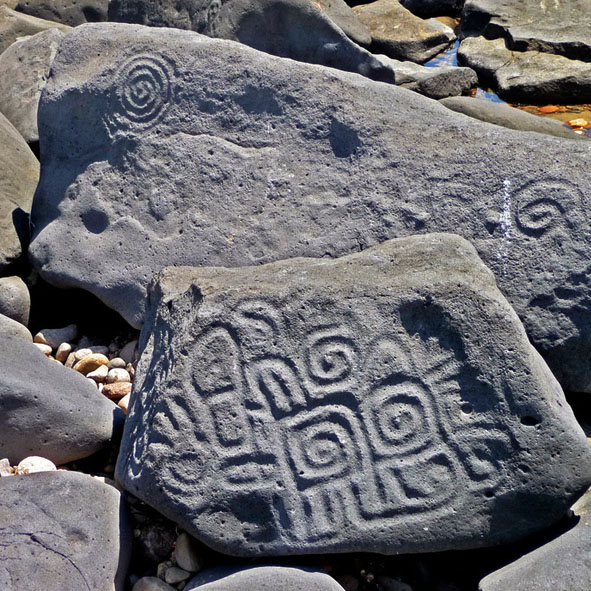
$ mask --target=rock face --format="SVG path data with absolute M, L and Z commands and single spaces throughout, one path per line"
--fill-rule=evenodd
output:
M 329 18 L 352 40 L 362 46 L 369 46 L 371 42 L 371 35 L 368 29 L 359 20 L 353 11 L 344 0 L 320 0 L 317 4 L 324 10 Z
M 555 379 L 528 341 L 517 316 L 496 287 L 493 277 L 467 241 L 450 234 L 403 238 L 339 259 L 296 259 L 251 268 L 167 268 L 153 288 L 149 313 L 141 336 L 143 348 L 116 473 L 124 488 L 153 506 L 210 547 L 233 555 L 263 555 L 366 551 L 390 554 L 492 545 L 524 536 L 556 522 L 591 480 L 591 450 Z
M 570 59 L 562 56 L 534 51 L 519 52 L 507 49 L 503 39 L 488 40 L 483 37 L 468 37 L 461 44 L 457 55 L 461 62 L 477 71 L 483 79 L 490 80 L 501 96 L 508 99 L 528 101 L 534 97 L 537 102 L 548 102 L 559 101 L 573 103 L 591 101 L 591 63 Z
M 121 428 L 124 417 L 122 411 L 112 402 L 104 397 L 83 376 L 48 359 L 36 346 L 21 339 L 0 333 L 0 457 L 8 457 L 14 465 L 27 456 L 43 456 L 58 465 L 88 456 L 97 451 L 110 441 Z
M 24 340 L 32 344 L 33 338 L 26 326 L 8 316 L 0 313 L 0 334 L 8 335 L 14 337 Z
M 579 591 L 589 586 L 591 546 L 591 493 L 588 493 L 572 508 L 578 521 L 574 527 L 560 536 L 503 568 L 489 575 L 482 580 L 479 586 L 479 591 L 532 591 Z
M 108 0 L 19 0 L 16 10 L 35 17 L 68 25 L 73 27 L 88 22 L 98 22 L 107 20 Z
M 345 591 L 337 582 L 324 572 L 306 568 L 270 566 L 257 566 L 249 568 L 238 569 L 218 568 L 205 571 L 192 579 L 185 588 L 188 591 L 327 591 Z
M 468 97 L 454 96 L 439 101 L 446 107 L 456 112 L 461 113 L 479 120 L 512 129 L 523 131 L 531 131 L 568 139 L 576 138 L 584 141 L 588 141 L 575 134 L 571 129 L 559 122 L 525 112 L 508 105 Z
M 306 0 L 208 0 L 187 0 L 183 2 L 134 0 L 113 0 L 109 5 L 109 20 L 121 22 L 189 29 L 213 37 L 237 41 L 267 53 L 300 61 L 320 64 L 358 73 L 373 79 L 389 82 L 394 82 L 393 72 L 377 60 L 374 56 L 351 41 L 345 34 L 329 17 L 322 4 Z
M 131 541 L 131 532 L 123 499 L 117 489 L 89 476 L 73 472 L 46 472 L 0 479 L 0 588 L 7 591 L 22 591 L 42 589 L 46 591 L 123 591 Z
M 53 28 L 16 42 L 0 55 L 0 111 L 14 126 L 28 143 L 38 141 L 37 112 L 40 95 L 49 75 L 50 67 L 58 47 L 64 35 L 59 29 Z
M 449 27 L 434 19 L 425 21 L 415 16 L 405 8 L 396 0 L 378 0 L 374 3 L 355 6 L 354 11 L 361 21 L 370 31 L 373 43 L 372 47 L 394 59 L 405 60 L 421 63 L 427 61 L 442 51 L 455 39 L 455 35 Z
M 11 265 L 18 260 L 22 253 L 22 244 L 27 243 L 29 238 L 28 215 L 39 177 L 39 163 L 22 137 L 9 121 L 0 112 L 0 136 L 3 140 L 0 144 L 0 273 L 7 271 Z
M 590 144 L 506 130 L 469 119 L 406 90 L 345 73 L 268 56 L 226 41 L 208 39 L 188 32 L 106 24 L 81 26 L 65 37 L 53 65 L 53 73 L 40 102 L 39 121 L 43 146 L 43 172 L 33 205 L 33 241 L 28 253 L 43 277 L 55 285 L 87 288 L 137 327 L 142 324 L 146 284 L 165 265 L 234 266 L 262 263 L 297 256 L 338 256 L 398 236 L 435 231 L 455 231 L 470 239 L 496 276 L 499 285 L 524 322 L 529 335 L 568 390 L 591 391 L 591 341 L 589 261 L 591 253 L 591 228 L 588 214 Z M 424 133 L 437 120 L 437 137 Z M 92 52 L 102 56 L 89 63 L 87 57 Z

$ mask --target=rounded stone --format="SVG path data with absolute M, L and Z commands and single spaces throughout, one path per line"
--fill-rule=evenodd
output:
M 30 311 L 30 294 L 27 286 L 23 280 L 17 276 L 0 278 L 0 313 L 26 326 L 28 324 Z
M 111 384 L 112 383 L 118 383 L 131 382 L 131 378 L 129 374 L 125 369 L 121 368 L 113 368 L 108 371 L 107 379 L 107 383 Z
M 57 469 L 55 464 L 48 459 L 38 456 L 30 456 L 20 461 L 17 467 L 17 473 L 21 475 L 39 472 L 57 471 Z
M 98 353 L 92 353 L 84 357 L 74 365 L 74 370 L 85 375 L 95 370 L 102 365 L 107 366 L 109 361 L 109 360 L 105 355 Z

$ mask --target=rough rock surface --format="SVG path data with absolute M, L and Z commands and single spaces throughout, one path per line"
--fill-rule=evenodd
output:
M 434 99 L 440 99 L 459 95 L 463 92 L 476 86 L 478 80 L 476 72 L 470 68 L 450 66 L 427 67 L 408 61 L 398 61 L 386 56 L 377 55 L 378 59 L 391 66 L 396 76 L 396 85 L 409 89 Z
M 525 112 L 505 104 L 467 97 L 453 96 L 439 101 L 446 107 L 456 112 L 461 113 L 479 120 L 515 130 L 536 132 L 569 139 L 575 138 L 585 141 L 585 138 L 576 135 L 572 130 L 559 122 Z
M 392 554 L 494 545 L 528 535 L 557 521 L 591 481 L 591 450 L 554 377 L 528 341 L 519 319 L 495 285 L 493 276 L 468 242 L 455 235 L 438 234 L 398 239 L 341 259 L 294 259 L 252 268 L 167 268 L 151 293 L 151 305 L 141 337 L 143 348 L 115 475 L 124 488 L 160 511 L 207 545 L 230 555 L 264 555 L 364 551 Z
M 65 37 L 53 65 L 53 73 L 40 102 L 40 133 L 44 144 L 43 173 L 33 208 L 34 237 L 29 253 L 42 276 L 55 285 L 87 288 L 137 327 L 142 324 L 146 284 L 165 265 L 232 266 L 262 263 L 297 256 L 338 256 L 395 237 L 423 232 L 454 231 L 471 240 L 496 277 L 499 285 L 525 323 L 529 335 L 569 390 L 591 392 L 591 339 L 590 222 L 588 214 L 590 144 L 509 130 L 475 121 L 409 91 L 342 72 L 275 58 L 229 42 L 204 38 L 189 32 L 105 24 L 81 26 Z M 437 121 L 437 135 L 424 133 Z M 92 52 L 102 55 L 89 63 L 86 56 Z
M 427 61 L 446 48 L 456 37 L 452 30 L 442 23 L 434 19 L 424 20 L 414 15 L 400 4 L 397 0 L 378 0 L 372 3 L 355 6 L 353 10 L 363 24 L 367 26 L 372 36 L 372 48 L 395 59 L 411 61 L 421 63 Z
M 463 13 L 463 25 L 465 29 L 483 33 L 489 38 L 506 38 L 511 49 L 522 51 L 531 50 L 558 54 L 575 59 L 591 61 L 591 0 L 466 0 Z
M 30 296 L 28 288 L 24 281 L 18 276 L 0 278 L 0 314 L 7 316 L 24 325 L 28 325 L 30 309 Z
M 14 337 L 24 340 L 30 343 L 34 340 L 28 328 L 19 322 L 1 313 L 0 314 L 0 334 L 8 335 Z
M 0 111 L 14 126 L 27 142 L 38 142 L 37 115 L 38 104 L 41 92 L 45 85 L 49 74 L 50 67 L 58 47 L 64 35 L 59 29 L 53 28 L 39 33 L 14 43 L 0 55 Z
M 406 8 L 414 14 L 423 18 L 435 17 L 447 15 L 457 15 L 461 10 L 465 0 L 400 0 L 400 3 Z
M 457 58 L 464 64 L 474 69 L 485 80 L 490 80 L 503 98 L 526 101 L 534 100 L 539 103 L 548 102 L 566 102 L 573 104 L 591 101 L 591 63 L 566 58 L 562 56 L 534 51 L 521 52 L 508 50 L 503 39 L 488 40 L 483 37 L 468 37 L 460 44 Z
M 98 22 L 107 20 L 108 0 L 19 0 L 16 10 L 43 19 L 60 23 L 71 26 L 76 26 L 88 22 Z
M 28 456 L 43 456 L 58 465 L 88 456 L 102 448 L 121 429 L 124 418 L 123 412 L 112 402 L 104 397 L 83 376 L 48 359 L 35 345 L 5 334 L 0 334 L 0 457 L 8 457 L 13 465 Z
M 344 0 L 319 0 L 317 3 L 326 13 L 329 18 L 352 40 L 362 46 L 369 46 L 371 42 L 371 35 L 366 26 L 361 23 L 353 11 Z
M 22 137 L 10 122 L 0 112 L 0 191 L 0 273 L 6 272 L 9 268 L 22 255 L 22 243 L 27 243 L 29 238 L 28 215 L 39 178 L 39 162 Z
M 21 37 L 33 35 L 51 28 L 57 28 L 63 31 L 69 31 L 71 27 L 54 22 L 41 19 L 24 14 L 11 9 L 7 6 L 0 5 L 0 54 L 6 50 L 11 44 Z
M 570 530 L 548 543 L 529 553 L 503 568 L 489 575 L 482 580 L 479 587 L 480 591 L 580 591 L 589 587 L 591 568 L 591 492 L 587 492 L 585 496 L 576 503 L 573 510 L 578 521 Z
M 131 541 L 131 536 L 126 509 L 120 492 L 115 488 L 87 475 L 74 472 L 45 472 L 0 479 L 0 588 L 4 591 L 123 591 Z
M 345 591 L 332 577 L 322 571 L 307 568 L 274 566 L 256 566 L 242 569 L 220 568 L 212 569 L 203 572 L 191 579 L 185 589 L 187 591 Z
M 359 73 L 373 79 L 389 82 L 394 82 L 393 72 L 376 59 L 372 54 L 351 41 L 341 29 L 331 20 L 321 4 L 307 0 L 199 0 L 190 0 L 180 3 L 167 0 L 158 3 L 141 0 L 112 0 L 109 5 L 109 20 L 121 22 L 189 29 L 213 37 L 237 41 L 267 53 L 300 61 L 320 64 Z

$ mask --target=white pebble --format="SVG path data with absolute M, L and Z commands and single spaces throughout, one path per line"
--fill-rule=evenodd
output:
M 92 354 L 94 352 L 89 348 L 83 348 L 79 349 L 74 352 L 76 362 L 77 361 L 79 361 L 88 356 Z
M 46 344 L 35 342 L 34 345 L 40 349 L 46 356 L 50 356 L 52 352 L 52 350 L 51 346 Z
M 59 346 L 56 353 L 56 359 L 61 362 L 66 362 L 72 350 L 72 345 L 66 342 L 62 342 Z
M 56 471 L 57 469 L 54 463 L 45 458 L 37 456 L 31 456 L 22 460 L 17 467 L 17 473 L 20 475 L 39 472 Z
M 122 368 L 123 370 L 126 366 L 126 362 L 123 359 L 119 357 L 114 357 L 116 358 L 111 359 L 108 365 L 109 369 Z
M 131 378 L 129 373 L 124 369 L 119 368 L 115 368 L 108 371 L 107 379 L 107 383 L 131 382 Z
M 131 394 L 127 394 L 122 398 L 118 401 L 118 405 L 123 411 L 126 416 L 128 412 L 128 408 Z
M 0 459 L 0 477 L 11 476 L 11 466 L 10 461 L 6 458 L 2 458 L 4 459 Z
M 86 377 L 92 379 L 97 382 L 102 382 L 108 377 L 109 371 L 106 365 L 100 365 L 99 367 L 92 371 L 86 374 Z

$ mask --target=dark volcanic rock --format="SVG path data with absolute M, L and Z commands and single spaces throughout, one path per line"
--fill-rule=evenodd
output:
M 569 390 L 591 392 L 591 266 L 591 227 L 588 211 L 591 144 L 509 130 L 471 120 L 417 94 L 350 74 L 275 58 L 230 42 L 210 39 L 188 32 L 109 24 L 79 26 L 62 42 L 40 104 L 40 133 L 43 146 L 43 172 L 33 207 L 34 238 L 29 253 L 43 277 L 55 285 L 87 288 L 137 327 L 143 321 L 146 284 L 164 265 L 233 266 L 262 263 L 295 256 L 338 256 L 399 236 L 432 231 L 456 231 L 472 241 L 527 327 L 528 334 Z M 437 134 L 425 133 L 436 124 Z M 101 56 L 88 62 L 89 53 Z
M 320 64 L 359 73 L 373 79 L 394 82 L 393 72 L 376 59 L 373 55 L 350 40 L 342 30 L 329 17 L 322 4 L 308 0 L 186 0 L 180 3 L 169 0 L 158 2 L 142 0 L 112 0 L 109 5 L 109 20 L 121 22 L 189 29 L 213 37 L 237 41 L 267 53 L 300 61 Z
M 201 573 L 189 581 L 185 591 L 345 591 L 338 583 L 328 575 L 321 571 L 307 568 L 272 566 L 257 566 L 243 569 L 222 568 L 212 569 Z
M 19 11 L 39 18 L 64 24 L 71 26 L 76 26 L 88 22 L 98 22 L 107 20 L 108 0 L 20 0 L 16 8 Z
M 493 277 L 468 242 L 455 235 L 436 234 L 399 239 L 340 259 L 296 259 L 247 268 L 167 268 L 155 285 L 142 338 L 142 351 L 116 473 L 123 487 L 163 513 L 201 541 L 226 554 L 267 555 L 365 551 L 393 554 L 493 545 L 528 535 L 557 521 L 591 480 L 591 449 L 551 372 L 529 343 L 517 316 L 498 290 Z
M 578 522 L 570 530 L 553 540 L 503 568 L 489 575 L 482 580 L 479 587 L 480 591 L 580 591 L 589 588 L 591 577 L 591 492 L 588 493 L 572 507 Z
M 80 473 L 59 471 L 0 478 L 0 588 L 4 591 L 123 591 L 131 541 L 131 533 L 122 495 L 117 489 L 94 478 Z
M 28 456 L 37 455 L 51 460 L 57 465 L 88 456 L 102 448 L 122 426 L 123 413 L 115 404 L 106 398 L 80 374 L 48 359 L 34 344 L 0 333 L 0 457 L 9 459 L 13 465 Z

